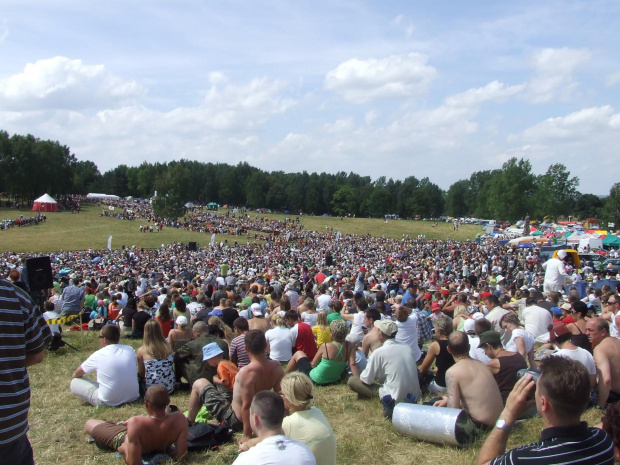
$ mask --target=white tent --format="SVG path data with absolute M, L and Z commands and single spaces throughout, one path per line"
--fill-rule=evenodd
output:
M 578 248 L 578 252 L 584 253 L 591 250 L 602 249 L 603 245 L 602 239 L 596 235 L 587 235 L 583 235 L 579 242 Z
M 46 193 L 34 201 L 32 210 L 42 212 L 54 212 L 58 211 L 58 206 L 56 201 L 50 196 Z
M 104 194 L 96 193 L 89 193 L 88 195 L 87 193 L 87 198 L 92 199 L 109 199 L 116 200 L 120 199 L 120 197 L 115 195 Z

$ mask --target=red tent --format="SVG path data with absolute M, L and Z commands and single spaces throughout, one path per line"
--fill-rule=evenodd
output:
M 50 196 L 48 194 L 44 194 L 44 195 L 34 201 L 32 210 L 42 212 L 58 212 L 58 207 L 57 202 Z

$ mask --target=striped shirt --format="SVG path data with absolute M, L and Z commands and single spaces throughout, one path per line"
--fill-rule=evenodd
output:
M 249 356 L 245 346 L 245 334 L 241 334 L 233 339 L 231 342 L 229 350 L 229 355 L 231 360 L 236 359 L 236 363 L 239 369 L 249 364 L 250 362 Z
M 551 465 L 558 464 L 575 465 L 614 464 L 614 448 L 611 438 L 601 429 L 588 427 L 586 421 L 573 426 L 547 428 L 542 431 L 540 442 L 516 448 L 490 461 L 490 465 L 516 464 L 541 465 Z
M 29 381 L 26 365 L 26 355 L 38 353 L 45 349 L 51 338 L 51 333 L 38 308 L 24 291 L 14 286 L 7 280 L 0 278 L 0 445 L 8 444 L 22 437 L 28 431 L 28 414 L 30 403 L 30 392 Z

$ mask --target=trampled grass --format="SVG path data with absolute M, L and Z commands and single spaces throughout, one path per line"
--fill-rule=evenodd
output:
M 66 347 L 48 354 L 43 363 L 30 368 L 32 395 L 29 435 L 34 448 L 36 463 L 72 465 L 93 464 L 118 464 L 121 460 L 113 453 L 106 453 L 87 443 L 83 425 L 91 417 L 117 422 L 146 412 L 140 402 L 114 409 L 85 406 L 69 392 L 70 377 L 76 367 L 100 346 L 96 333 L 65 332 L 64 339 L 81 350 L 77 353 Z M 394 465 L 417 464 L 467 464 L 475 462 L 483 437 L 464 450 L 421 442 L 396 432 L 389 422 L 383 419 L 379 400 L 357 401 L 357 395 L 342 385 L 315 388 L 315 405 L 323 411 L 334 428 L 338 444 L 338 464 L 364 464 L 389 463 Z M 160 233 L 139 233 L 140 219 L 132 222 L 99 217 L 100 208 L 87 205 L 79 216 L 68 213 L 49 214 L 46 224 L 0 231 L 0 251 L 27 251 L 46 252 L 66 250 L 104 249 L 109 235 L 113 235 L 113 248 L 118 249 L 121 245 L 151 248 L 159 247 L 162 243 L 195 241 L 203 245 L 208 243 L 210 235 L 166 228 Z M 327 226 L 343 233 L 369 234 L 399 239 L 404 233 L 414 237 L 422 233 L 428 238 L 472 239 L 480 231 L 479 227 L 463 225 L 457 234 L 449 223 L 440 223 L 434 228 L 430 222 L 391 220 L 387 225 L 380 219 L 346 219 L 303 216 L 302 221 L 307 228 L 323 232 Z M 217 451 L 190 454 L 187 463 L 231 464 L 237 456 L 236 444 L 229 444 Z M 542 419 L 534 418 L 518 427 L 511 436 L 508 446 L 514 447 L 536 441 L 542 428 Z M 188 407 L 188 392 L 176 392 L 171 401 L 184 410 Z M 29 215 L 33 212 L 0 209 L 0 218 L 15 218 L 21 214 Z M 600 420 L 600 412 L 590 409 L 583 418 L 593 424 Z M 235 237 L 218 235 L 216 241 L 234 241 Z M 285 215 L 269 215 L 270 218 L 281 219 Z M 136 349 L 140 343 L 131 341 Z
M 139 225 L 148 223 L 144 220 L 138 219 L 131 221 L 99 216 L 102 209 L 95 204 L 84 204 L 81 214 L 71 214 L 70 212 L 48 213 L 46 222 L 38 225 L 0 231 L 0 252 L 10 251 L 17 252 L 45 252 L 70 251 L 107 248 L 108 237 L 113 235 L 112 248 L 118 249 L 135 245 L 140 248 L 159 248 L 162 244 L 196 242 L 201 245 L 208 245 L 212 234 L 201 233 L 166 227 L 159 233 L 140 233 Z M 462 225 L 458 231 L 454 231 L 452 224 L 443 222 L 434 227 L 432 222 L 400 220 L 390 220 L 386 225 L 382 219 L 343 218 L 314 216 L 302 216 L 301 221 L 305 228 L 325 233 L 326 227 L 333 228 L 334 233 L 367 235 L 397 239 L 402 238 L 403 234 L 412 236 L 424 235 L 429 239 L 433 238 L 462 240 L 473 239 L 481 230 L 480 226 Z M 35 216 L 36 212 L 28 210 L 19 210 L 0 208 L 0 218 L 16 219 L 20 216 Z M 216 242 L 228 240 L 231 244 L 236 240 L 243 244 L 254 239 L 254 231 L 251 231 L 251 239 L 246 236 L 216 235 Z M 281 214 L 262 215 L 272 219 L 281 220 L 286 216 Z M 257 212 L 249 212 L 253 219 Z
M 55 464 L 71 465 L 94 464 L 118 464 L 121 460 L 113 453 L 100 451 L 96 446 L 86 443 L 87 436 L 82 427 L 88 418 L 97 418 L 117 422 L 145 412 L 141 402 L 117 408 L 96 408 L 84 405 L 69 392 L 70 377 L 79 364 L 100 346 L 96 332 L 88 333 L 71 332 L 64 335 L 65 340 L 78 348 L 78 353 L 66 347 L 47 354 L 44 362 L 29 369 L 32 389 L 32 403 L 29 436 L 33 445 L 36 463 L 40 465 Z M 382 410 L 379 400 L 359 401 L 356 395 L 344 384 L 315 388 L 315 405 L 323 411 L 333 427 L 337 438 L 338 448 L 338 464 L 369 464 L 388 463 L 392 465 L 470 464 L 474 463 L 484 438 L 479 439 L 467 449 L 460 449 L 421 442 L 396 432 L 389 422 L 382 418 Z M 231 464 L 237 456 L 236 444 L 229 444 L 213 452 L 191 453 L 187 459 L 188 463 L 208 463 L 216 465 Z M 517 427 L 509 439 L 509 448 L 536 441 L 543 426 L 541 418 L 534 418 Z M 188 406 L 189 392 L 176 392 L 171 401 L 185 411 Z M 600 421 L 600 411 L 590 410 L 583 416 L 592 425 Z M 138 341 L 130 341 L 131 345 L 136 348 L 140 345 Z

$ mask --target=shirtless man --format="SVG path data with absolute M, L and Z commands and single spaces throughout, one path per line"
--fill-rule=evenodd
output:
M 229 427 L 238 432 L 243 431 L 242 443 L 250 439 L 252 435 L 252 431 L 250 423 L 250 407 L 255 393 L 265 390 L 280 391 L 280 382 L 284 374 L 280 363 L 266 358 L 265 351 L 267 342 L 264 333 L 259 330 L 250 330 L 245 336 L 245 344 L 251 362 L 241 369 L 236 376 L 231 403 L 207 380 L 202 378 L 194 382 L 190 396 L 187 419 L 192 425 L 202 404 L 204 404 L 208 411 L 220 422 L 226 421 Z
M 598 398 L 598 405 L 603 409 L 607 404 L 620 401 L 620 340 L 610 336 L 609 331 L 609 323 L 601 318 L 593 318 L 586 323 L 586 333 L 590 342 L 594 348 L 593 352 L 594 360 L 596 365 L 598 382 L 597 386 Z
M 363 322 L 368 331 L 362 341 L 362 351 L 367 358 L 373 351 L 382 346 L 382 343 L 379 337 L 379 329 L 374 327 L 374 323 L 381 320 L 381 313 L 375 308 L 371 308 L 365 311 Z
M 109 422 L 93 419 L 88 420 L 85 425 L 86 432 L 94 438 L 98 446 L 118 451 L 128 465 L 142 465 L 142 455 L 157 452 L 165 452 L 175 460 L 179 460 L 187 453 L 187 445 L 188 425 L 184 416 L 181 412 L 165 413 L 170 401 L 168 391 L 162 386 L 156 385 L 149 388 L 145 395 L 145 407 L 149 416 L 133 416 L 124 424 L 119 425 Z
M 249 329 L 252 330 L 259 330 L 264 333 L 271 328 L 270 320 L 266 319 L 263 315 L 261 309 L 260 304 L 256 303 L 253 303 L 248 311 L 252 313 L 252 318 L 248 319 Z
M 469 355 L 469 342 L 468 337 L 464 332 L 456 331 L 449 336 L 448 349 L 456 363 L 446 371 L 447 395 L 440 401 L 435 402 L 434 406 L 457 408 L 462 408 L 470 415 L 478 427 L 493 426 L 504 408 L 500 392 L 496 382 L 490 370 L 482 362 L 472 359 Z

